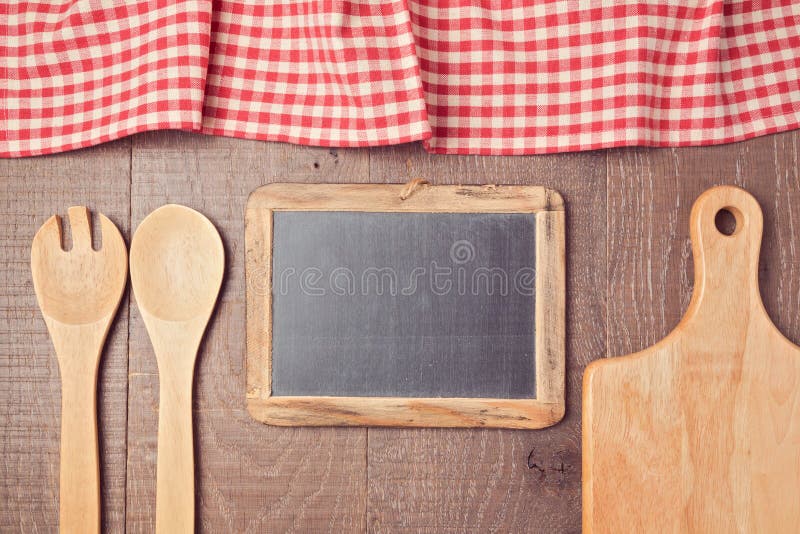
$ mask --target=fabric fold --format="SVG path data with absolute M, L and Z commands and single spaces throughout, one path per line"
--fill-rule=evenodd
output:
M 211 18 L 211 2 L 202 0 L 154 0 L 111 3 L 92 0 L 4 3 L 0 12 L 0 56 L 4 62 L 0 89 L 0 155 L 7 157 L 30 156 L 74 149 L 108 141 L 142 131 L 160 129 L 197 129 L 201 126 Z
M 425 146 L 435 153 L 488 154 L 528 154 L 588 150 L 630 145 L 679 146 L 725 143 L 800 127 L 800 1 L 707 0 L 703 1 L 621 0 L 600 2 L 499 0 L 409 0 L 433 136 Z
M 394 144 L 427 139 L 430 132 L 408 10 L 404 1 L 375 0 L 362 2 L 306 0 L 286 2 L 265 2 L 249 0 L 223 0 L 215 4 L 209 73 L 202 131 L 206 133 L 323 146 L 368 146 Z

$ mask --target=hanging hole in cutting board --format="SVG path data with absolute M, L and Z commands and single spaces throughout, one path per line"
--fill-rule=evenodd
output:
M 719 210 L 715 216 L 715 226 L 720 233 L 726 236 L 732 236 L 737 232 L 741 225 L 741 213 L 734 208 L 728 207 Z

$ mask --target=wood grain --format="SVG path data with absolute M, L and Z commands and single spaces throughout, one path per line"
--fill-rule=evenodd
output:
M 565 264 L 565 215 L 563 210 L 541 211 L 536 214 L 536 245 L 537 263 L 535 327 L 537 332 L 535 352 L 537 356 L 536 361 L 536 381 L 537 401 L 560 404 L 559 420 L 564 417 L 565 409 L 565 351 L 566 347 L 565 330 L 566 273 Z
M 694 289 L 687 312 L 676 328 L 658 344 L 632 355 L 593 362 L 586 370 L 583 393 L 583 512 L 585 532 L 794 532 L 800 521 L 800 457 L 797 452 L 800 434 L 800 350 L 780 333 L 764 310 L 758 285 L 759 255 L 763 225 L 762 211 L 753 197 L 742 189 L 728 186 L 709 189 L 698 198 L 691 212 L 690 223 L 695 276 Z M 714 216 L 726 209 L 736 217 L 732 235 L 718 231 Z
M 257 420 L 271 425 L 286 426 L 428 427 L 499 428 L 512 428 L 519 429 L 544 428 L 557 423 L 563 417 L 564 401 L 542 402 L 531 399 L 441 398 L 298 396 L 270 396 L 266 398 L 248 398 L 248 411 Z
M 58 530 L 59 506 L 59 458 L 61 410 L 61 381 L 57 359 L 33 290 L 30 264 L 31 242 L 37 229 L 54 213 L 66 216 L 68 206 L 84 205 L 109 217 L 125 236 L 129 236 L 129 165 L 130 141 L 124 140 L 95 148 L 53 156 L 14 160 L 0 160 L 0 263 L 0 443 L 0 532 L 53 532 Z M 123 532 L 125 516 L 126 401 L 127 389 L 127 297 L 123 297 L 119 312 L 110 330 L 100 364 L 97 395 L 103 530 L 109 532 Z M 65 224 L 67 246 L 72 242 L 70 227 Z
M 370 154 L 371 180 L 375 182 L 404 182 L 415 177 L 424 177 L 434 184 L 497 183 L 546 186 L 559 190 L 565 201 L 567 228 L 567 333 L 566 416 L 560 424 L 543 431 L 431 429 L 369 429 L 369 482 L 368 527 L 371 532 L 417 531 L 421 532 L 580 532 L 580 381 L 585 364 L 605 351 L 605 152 L 587 153 L 545 157 L 514 157 L 431 156 L 416 145 L 371 150 Z
M 217 307 L 201 346 L 195 372 L 194 414 L 196 474 L 196 524 L 200 532 L 252 532 L 363 531 L 366 502 L 366 438 L 364 429 L 289 429 L 266 426 L 252 419 L 245 408 L 245 336 L 244 209 L 250 191 L 270 181 L 347 181 L 367 179 L 367 154 L 363 151 L 336 151 L 190 135 L 174 132 L 161 132 L 134 137 L 132 189 L 134 227 L 154 208 L 170 202 L 183 204 L 204 213 L 218 229 L 225 245 L 226 275 Z M 154 526 L 158 381 L 156 361 L 139 312 L 131 306 L 131 327 L 128 482 L 128 532 L 153 532 Z
M 537 186 L 421 186 L 410 197 L 407 186 L 363 184 L 305 184 L 273 183 L 255 190 L 248 198 L 245 220 L 247 299 L 248 409 L 255 419 L 272 425 L 289 426 L 352 426 L 543 428 L 559 422 L 565 412 L 564 397 L 564 203 L 558 192 Z M 283 211 L 354 211 L 474 213 L 534 213 L 537 221 L 536 248 L 537 297 L 536 302 L 536 399 L 354 397 L 272 396 L 272 251 L 273 247 L 272 212 Z
M 759 276 L 765 307 L 779 329 L 796 343 L 800 340 L 800 250 L 797 246 L 800 216 L 800 175 L 798 169 L 800 134 L 791 132 L 730 145 L 680 149 L 622 149 L 609 152 L 608 177 L 608 356 L 634 353 L 657 342 L 676 326 L 689 304 L 693 282 L 693 266 L 687 221 L 693 201 L 705 190 L 715 185 L 730 184 L 745 188 L 760 202 L 764 213 L 764 232 Z
M 316 184 L 312 187 L 302 184 L 274 183 L 252 192 L 248 202 L 248 210 L 333 211 L 395 212 L 476 213 L 484 212 L 497 213 L 511 213 L 549 211 L 563 211 L 563 200 L 557 191 L 540 187 L 510 185 L 503 187 L 492 185 L 479 187 L 470 185 L 448 186 L 432 186 L 425 184 L 417 187 L 412 194 L 406 194 L 407 186 L 403 184 L 386 184 L 379 186 L 372 184 Z

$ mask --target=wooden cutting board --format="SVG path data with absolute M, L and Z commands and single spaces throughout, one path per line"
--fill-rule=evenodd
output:
M 775 329 L 762 304 L 758 284 L 758 265 L 763 223 L 760 207 L 752 196 L 737 187 L 718 187 L 701 194 L 693 208 L 690 221 L 695 271 L 694 293 L 687 312 L 675 330 L 659 343 L 637 354 L 593 362 L 586 370 L 583 387 L 583 523 L 585 532 L 797 532 L 800 527 L 800 350 Z M 736 217 L 736 227 L 732 235 L 724 235 L 715 224 L 717 213 L 726 209 Z

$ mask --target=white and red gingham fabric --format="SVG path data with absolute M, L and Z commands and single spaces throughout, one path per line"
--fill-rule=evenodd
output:
M 420 75 L 415 53 L 409 13 L 403 0 L 344 2 L 340 0 L 284 1 L 223 0 L 215 3 L 210 64 L 207 78 L 203 128 L 206 133 L 327 146 L 364 146 L 403 143 L 430 137 Z
M 0 0 L 0 156 L 26 156 L 63 151 L 96 144 L 145 130 L 174 128 L 198 129 L 202 122 L 202 106 L 209 47 L 211 2 L 202 0 L 149 0 L 106 2 L 100 0 L 23 2 Z
M 176 128 L 213 134 L 327 146 L 372 146 L 421 140 L 430 151 L 439 153 L 520 154 L 583 150 L 630 145 L 678 146 L 722 143 L 800 127 L 800 2 L 789 0 L 580 1 L 576 0 L 260 0 L 67 0 L 31 2 L 0 0 L 0 156 L 15 157 L 70 150 L 150 129 Z
M 800 1 L 687 0 L 633 1 L 591 1 L 539 0 L 531 2 L 453 0 L 445 2 L 410 0 L 413 24 L 433 135 L 426 146 L 439 153 L 521 154 L 584 150 L 629 145 L 680 146 L 729 142 L 800 126 Z

